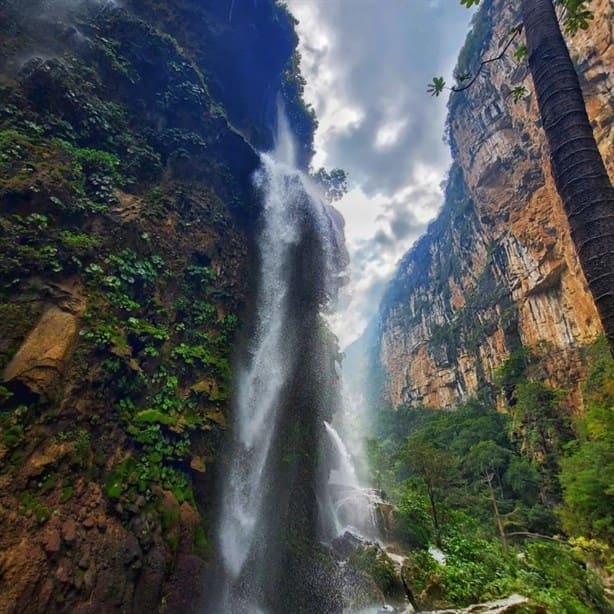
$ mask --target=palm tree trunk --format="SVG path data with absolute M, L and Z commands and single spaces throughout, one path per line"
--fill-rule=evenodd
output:
M 564 206 L 580 262 L 599 313 L 611 350 L 614 355 L 614 191 L 595 141 L 586 110 L 578 78 L 560 29 L 552 0 L 521 0 L 526 40 L 529 54 L 529 64 L 532 75 L 540 113 L 548 142 L 555 184 Z

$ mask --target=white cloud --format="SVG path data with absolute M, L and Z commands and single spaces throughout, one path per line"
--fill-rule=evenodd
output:
M 395 145 L 401 136 L 401 134 L 408 122 L 407 118 L 401 118 L 401 119 L 384 124 L 377 130 L 375 142 L 375 146 L 380 149 L 388 148 Z
M 433 218 L 442 202 L 441 185 L 450 162 L 449 153 L 442 141 L 446 109 L 444 101 L 430 98 L 425 90 L 432 77 L 441 74 L 449 78 L 471 15 L 454 0 L 289 0 L 289 6 L 297 18 L 303 74 L 307 81 L 306 98 L 315 108 L 320 124 L 315 138 L 316 154 L 314 166 L 340 167 L 348 171 L 351 190 L 337 205 L 346 220 L 346 236 L 351 258 L 350 282 L 340 301 L 340 313 L 332 319 L 334 328 L 344 346 L 358 336 L 377 307 L 377 302 L 398 261 Z

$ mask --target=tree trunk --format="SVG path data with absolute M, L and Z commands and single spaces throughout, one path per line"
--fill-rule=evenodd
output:
M 496 523 L 498 530 L 503 550 L 506 555 L 508 552 L 508 544 L 503 524 L 499 510 L 496 498 L 492 484 L 494 477 L 493 473 L 486 473 L 484 477 L 486 483 L 487 483 Z
M 552 0 L 521 0 L 524 25 L 531 71 L 541 118 L 548 142 L 555 184 L 564 206 L 580 262 L 598 310 L 611 350 L 614 355 L 614 191 L 596 143 L 587 114 L 578 78 L 560 29 Z

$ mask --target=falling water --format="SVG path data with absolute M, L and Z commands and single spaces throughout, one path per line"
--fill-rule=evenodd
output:
M 332 468 L 328 482 L 328 489 L 333 510 L 333 516 L 336 535 L 340 535 L 349 530 L 367 539 L 376 540 L 380 538 L 385 522 L 381 515 L 383 509 L 389 507 L 388 503 L 383 499 L 380 492 L 365 485 L 360 481 L 356 473 L 355 462 L 345 443 L 337 431 L 332 425 L 325 423 L 326 429 L 332 445 Z
M 280 610 L 274 586 L 290 573 L 286 561 L 294 561 L 291 550 L 298 534 L 317 542 L 310 533 L 317 523 L 316 482 L 321 472 L 318 468 L 318 440 L 323 416 L 327 416 L 328 405 L 326 353 L 318 339 L 318 313 L 334 291 L 339 261 L 344 259 L 338 221 L 322 201 L 306 176 L 295 168 L 294 146 L 286 122 L 281 119 L 275 151 L 261 155 L 261 167 L 253 180 L 263 199 L 262 227 L 259 235 L 260 267 L 255 330 L 247 364 L 239 371 L 236 384 L 232 449 L 221 505 L 218 544 L 223 572 L 223 592 L 214 611 L 245 612 Z

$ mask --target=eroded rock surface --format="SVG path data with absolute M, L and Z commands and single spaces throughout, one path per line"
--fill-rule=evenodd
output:
M 450 98 L 449 135 L 455 162 L 442 211 L 427 233 L 403 259 L 383 303 L 375 348 L 383 371 L 386 395 L 394 407 L 403 404 L 447 408 L 479 393 L 492 396 L 495 372 L 515 349 L 524 346 L 548 356 L 543 379 L 570 389 L 574 404 L 580 403 L 577 385 L 583 374 L 577 349 L 601 334 L 601 324 L 576 256 L 563 208 L 553 183 L 544 136 L 541 129 L 530 75 L 525 64 L 519 65 L 510 56 L 492 66 L 471 88 Z M 614 141 L 612 137 L 614 99 L 611 70 L 614 60 L 612 37 L 612 5 L 606 0 L 591 3 L 595 16 L 590 28 L 570 39 L 571 53 L 577 63 L 594 132 L 610 173 L 614 176 Z M 482 44 L 472 39 L 473 56 L 491 57 L 514 23 L 511 4 L 495 0 L 482 11 L 483 31 L 493 34 Z M 525 85 L 529 93 L 523 101 L 514 104 L 511 87 Z

